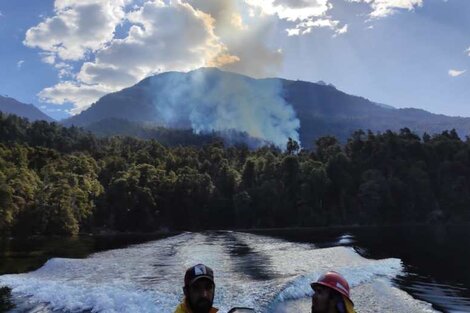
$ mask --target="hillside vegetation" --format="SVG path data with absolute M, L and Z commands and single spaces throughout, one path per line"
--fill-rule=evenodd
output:
M 392 224 L 441 221 L 446 222 L 470 221 L 470 140 L 462 141 L 454 130 L 419 137 L 408 129 L 378 133 L 356 131 L 343 146 L 335 137 L 327 136 L 318 139 L 314 144 L 315 150 L 300 150 L 296 141 L 288 140 L 284 152 L 271 146 L 252 150 L 244 146 L 225 146 L 222 141 L 216 139 L 202 146 L 165 146 L 154 140 L 144 140 L 128 137 L 111 137 L 99 138 L 76 127 L 66 128 L 58 124 L 41 121 L 32 123 L 13 115 L 0 115 L 0 232 L 5 235 L 57 234 L 68 235 L 97 230 L 140 231 L 227 228 Z

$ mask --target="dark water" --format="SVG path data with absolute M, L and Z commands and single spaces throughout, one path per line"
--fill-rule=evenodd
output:
M 312 243 L 319 248 L 343 246 L 353 247 L 359 254 L 369 259 L 399 258 L 403 262 L 405 273 L 395 278 L 393 283 L 416 298 L 433 304 L 434 309 L 445 312 L 470 312 L 470 230 L 466 227 L 425 227 L 421 227 L 357 228 L 344 228 L 259 231 L 253 233 L 281 239 L 296 243 Z M 132 244 L 140 243 L 165 237 L 160 235 L 116 235 L 114 236 L 85 236 L 71 239 L 49 238 L 40 238 L 32 240 L 15 239 L 2 241 L 0 245 L 0 274 L 28 272 L 39 268 L 51 257 L 76 258 L 83 258 L 94 252 L 126 247 Z M 246 241 L 240 241 L 238 236 L 214 233 L 202 236 L 206 242 L 220 241 L 220 246 L 231 247 L 225 253 L 239 260 L 234 266 L 235 272 L 238 266 L 252 281 L 260 281 L 278 279 L 277 275 L 269 270 L 270 259 L 256 249 L 257 245 Z M 252 262 L 253 258 L 258 262 Z
M 21 238 L 6 238 L 0 239 L 0 275 L 22 273 L 32 271 L 38 269 L 48 260 L 53 257 L 70 258 L 84 258 L 95 252 L 121 248 L 131 245 L 159 239 L 173 235 L 171 234 L 118 234 L 116 235 L 104 235 L 96 236 L 86 235 L 70 238 L 51 237 Z

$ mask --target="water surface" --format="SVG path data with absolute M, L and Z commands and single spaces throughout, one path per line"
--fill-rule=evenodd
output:
M 124 248 L 95 253 L 83 259 L 61 258 L 52 258 L 37 270 L 22 274 L 0 276 L 0 284 L 12 287 L 14 300 L 19 305 L 11 312 L 21 312 L 33 308 L 38 312 L 141 312 L 172 312 L 182 297 L 183 274 L 186 268 L 200 262 L 214 268 L 216 277 L 216 304 L 224 313 L 233 306 L 252 306 L 259 312 L 308 312 L 312 292 L 309 285 L 325 271 L 333 269 L 343 274 L 351 284 L 353 297 L 360 312 L 434 312 L 430 304 L 416 299 L 394 285 L 399 278 L 406 275 L 406 266 L 399 257 L 367 258 L 358 253 L 352 245 L 357 239 L 354 234 L 343 234 L 336 236 L 322 232 L 317 236 L 312 233 L 308 240 L 299 233 L 278 232 L 274 234 L 256 234 L 225 232 L 186 233 Z M 297 234 L 304 239 L 288 238 Z

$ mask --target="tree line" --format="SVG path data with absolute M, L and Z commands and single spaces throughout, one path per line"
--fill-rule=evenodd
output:
M 284 151 L 270 145 L 252 151 L 243 145 L 228 146 L 218 139 L 201 146 L 165 146 L 154 140 L 145 140 L 128 137 L 113 137 L 99 138 L 79 128 L 41 121 L 31 123 L 18 116 L 0 114 L 0 235 L 73 235 L 83 232 L 106 230 L 124 231 L 191 230 L 218 228 L 253 228 L 344 225 L 369 225 L 442 222 L 456 223 L 470 221 L 470 139 L 462 140 L 454 130 L 420 137 L 406 128 L 396 132 L 388 131 L 380 133 L 358 130 L 351 135 L 346 144 L 341 145 L 335 137 L 327 136 L 316 139 L 313 151 L 301 149 L 298 143 L 289 138 Z

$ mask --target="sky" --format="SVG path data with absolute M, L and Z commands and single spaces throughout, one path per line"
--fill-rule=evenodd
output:
M 399 108 L 414 107 L 441 114 L 470 117 L 470 1 L 466 0 L 169 0 L 0 0 L 0 95 L 7 95 L 25 103 L 32 103 L 54 119 L 62 119 L 82 111 L 104 95 L 133 85 L 148 76 L 167 71 L 188 71 L 202 67 L 216 67 L 258 78 L 275 77 L 316 82 L 321 80 L 334 85 L 342 91 Z

